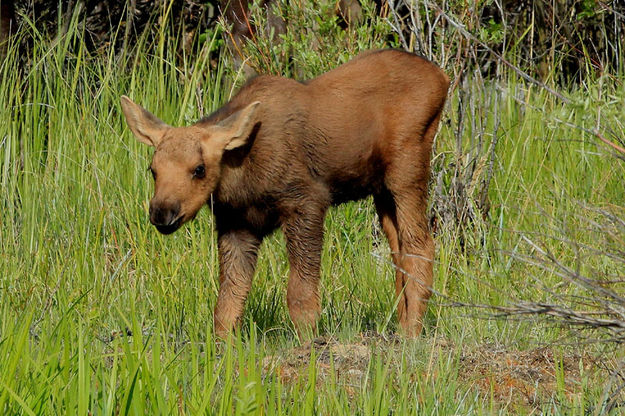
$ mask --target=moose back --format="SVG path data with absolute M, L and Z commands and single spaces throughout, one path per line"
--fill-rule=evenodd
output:
M 319 283 L 324 217 L 331 205 L 372 195 L 381 224 L 388 239 L 396 272 L 395 287 L 400 325 L 407 336 L 415 336 L 420 333 L 427 301 L 431 293 L 434 246 L 425 215 L 431 150 L 449 85 L 448 77 L 434 64 L 413 54 L 395 50 L 365 52 L 346 64 L 306 82 L 273 76 L 260 76 L 250 80 L 223 108 L 187 127 L 171 127 L 123 95 L 121 103 L 128 125 L 138 140 L 155 148 L 150 168 L 155 179 L 155 192 L 149 207 L 150 222 L 163 234 L 172 233 L 189 220 L 212 198 L 218 236 L 220 287 L 214 314 L 214 329 L 219 336 L 224 336 L 239 323 L 252 282 L 259 247 L 264 237 L 280 226 L 286 238 L 290 269 L 287 293 L 289 314 L 299 333 L 314 330 L 320 311 Z

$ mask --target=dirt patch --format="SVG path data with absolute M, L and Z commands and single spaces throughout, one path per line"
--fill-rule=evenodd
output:
M 454 357 L 458 363 L 457 372 L 459 381 L 469 389 L 476 389 L 487 401 L 491 398 L 500 405 L 536 409 L 547 400 L 551 400 L 559 394 L 565 394 L 569 400 L 581 393 L 580 362 L 585 370 L 590 370 L 590 357 L 571 352 L 563 352 L 557 347 L 544 347 L 521 350 L 494 344 L 485 344 L 471 347 L 455 345 L 447 340 L 439 339 L 423 347 L 422 353 L 417 353 L 420 363 L 415 364 L 414 372 L 422 374 L 435 383 L 438 376 L 435 363 L 439 360 Z M 265 357 L 262 364 L 264 372 L 277 374 L 285 384 L 295 383 L 308 378 L 311 356 L 314 357 L 318 384 L 328 383 L 330 376 L 351 395 L 359 393 L 369 369 L 369 362 L 373 356 L 383 357 L 384 361 L 397 356 L 396 363 L 391 362 L 389 377 L 397 377 L 400 370 L 401 358 L 407 344 L 397 338 L 387 338 L 374 334 L 363 334 L 357 342 L 343 343 L 331 338 L 318 338 L 299 347 L 274 355 Z
M 533 408 L 540 407 L 541 403 L 560 394 L 565 394 L 568 399 L 572 399 L 577 395 L 581 394 L 581 386 L 580 363 L 586 372 L 590 371 L 591 357 L 584 357 L 576 353 L 559 351 L 551 347 L 541 347 L 523 351 L 507 349 L 499 345 L 488 344 L 480 346 L 469 351 L 462 351 L 460 357 L 461 369 L 459 375 L 462 380 L 475 385 L 481 393 L 491 396 L 497 402 Z
M 360 341 L 353 343 L 341 343 L 331 338 L 320 337 L 288 351 L 283 354 L 265 357 L 263 361 L 263 370 L 269 372 L 275 370 L 285 384 L 297 381 L 303 376 L 308 376 L 311 357 L 315 358 L 318 383 L 324 383 L 328 377 L 333 376 L 355 386 L 360 384 L 370 361 L 375 343 L 375 339 L 370 336 L 362 336 Z M 310 352 L 314 351 L 314 355 Z

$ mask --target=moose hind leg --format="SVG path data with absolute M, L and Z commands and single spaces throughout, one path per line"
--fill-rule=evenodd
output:
M 433 275 L 434 245 L 426 216 L 427 200 L 427 190 L 430 172 L 430 157 L 434 138 L 437 131 L 440 118 L 442 105 L 425 128 L 415 127 L 416 134 L 405 134 L 402 138 L 398 138 L 402 151 L 395 154 L 387 169 L 385 182 L 393 197 L 395 204 L 396 223 L 400 254 L 400 263 L 404 278 L 405 319 L 401 324 L 406 335 L 410 337 L 418 335 L 422 329 L 424 316 L 427 304 L 432 292 Z
M 220 287 L 214 313 L 214 326 L 216 334 L 223 338 L 238 325 L 244 310 L 245 301 L 250 290 L 256 263 L 258 250 L 261 240 L 247 230 L 238 230 L 220 233 L 218 241 L 220 272 Z
M 323 238 L 323 223 L 325 212 L 325 207 L 316 207 L 312 205 L 306 205 L 283 224 L 284 233 L 286 238 L 290 271 L 287 292 L 287 302 L 290 316 L 297 330 L 300 337 L 313 334 L 316 330 L 316 323 L 321 310 L 319 293 L 318 288 L 320 276 L 320 267 Z
M 401 324 L 406 335 L 410 337 L 417 336 L 422 330 L 424 316 L 428 300 L 430 298 L 433 279 L 434 242 L 428 229 L 428 225 L 425 216 L 425 201 L 414 203 L 418 196 L 414 195 L 403 195 L 398 198 L 397 220 L 400 250 L 400 257 L 401 269 L 404 275 L 404 284 L 403 299 L 405 303 L 405 318 Z
M 396 277 L 395 282 L 398 321 L 403 328 L 405 326 L 406 312 L 406 299 L 404 293 L 406 281 L 405 275 L 402 271 L 399 243 L 396 219 L 396 207 L 391 194 L 386 190 L 383 192 L 374 196 L 374 202 L 381 226 L 387 238 L 391 252 L 391 257 L 394 265 Z

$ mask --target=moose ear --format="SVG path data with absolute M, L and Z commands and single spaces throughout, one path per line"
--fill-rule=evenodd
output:
M 256 115 L 260 102 L 256 101 L 231 115 L 217 124 L 225 143 L 224 150 L 231 150 L 246 144 L 248 139 L 251 134 L 254 127 L 258 121 Z
M 135 136 L 139 141 L 145 144 L 156 147 L 161 140 L 165 132 L 169 126 L 148 111 L 136 104 L 125 95 L 121 97 L 121 105 L 128 125 Z

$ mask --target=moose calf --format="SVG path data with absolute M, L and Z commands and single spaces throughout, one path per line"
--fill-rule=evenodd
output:
M 259 247 L 263 238 L 280 226 L 286 236 L 290 269 L 287 293 L 288 312 L 299 333 L 314 329 L 320 310 L 319 284 L 324 217 L 329 206 L 372 195 L 384 231 L 388 239 L 396 272 L 396 289 L 399 322 L 407 337 L 420 334 L 426 304 L 431 292 L 434 246 L 426 218 L 427 192 L 431 149 L 449 86 L 448 77 L 434 64 L 413 54 L 395 50 L 365 52 L 351 61 L 306 83 L 271 75 L 253 78 L 222 108 L 188 127 L 170 127 L 124 95 L 120 100 L 129 127 L 138 140 L 155 148 L 150 168 L 155 179 L 155 192 L 149 207 L 150 222 L 163 234 L 169 234 L 194 217 L 211 196 L 218 234 L 220 286 L 214 317 L 215 332 L 222 337 L 239 323 L 252 281 Z

